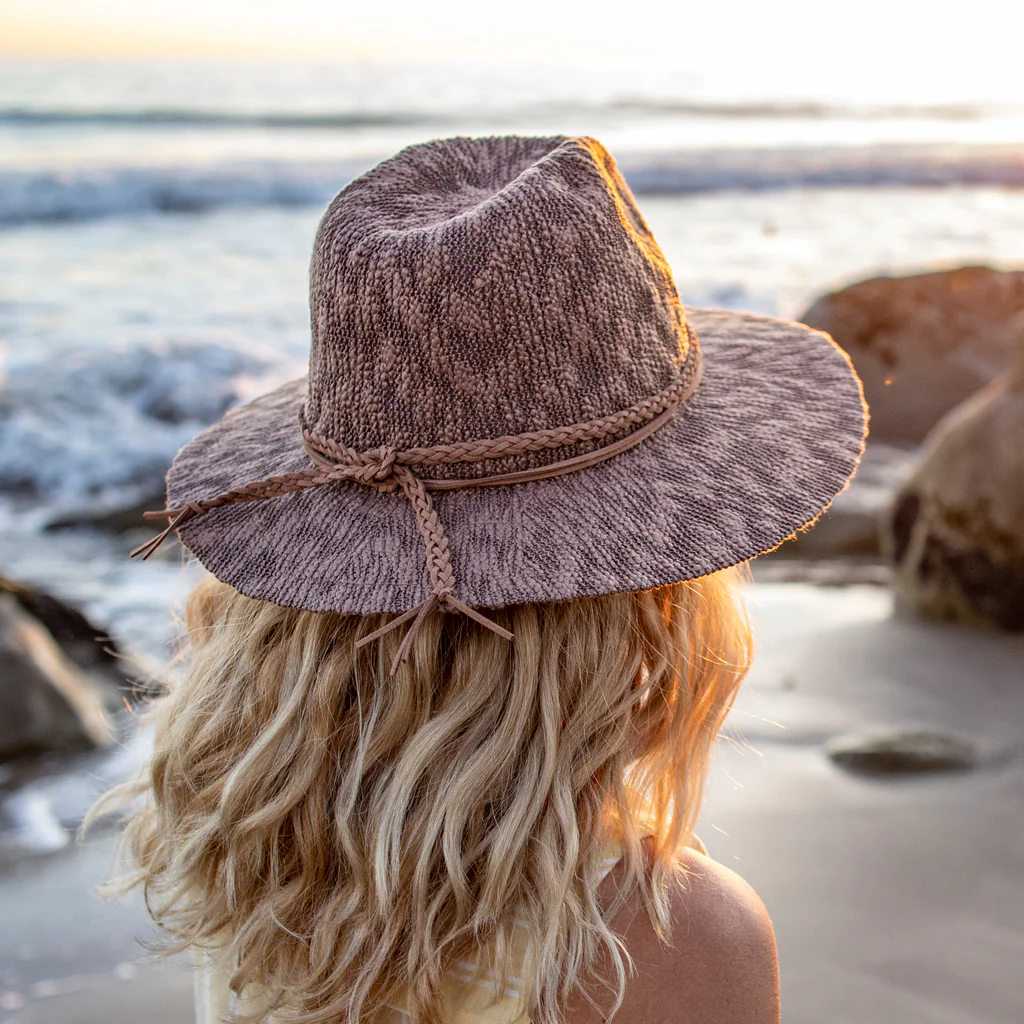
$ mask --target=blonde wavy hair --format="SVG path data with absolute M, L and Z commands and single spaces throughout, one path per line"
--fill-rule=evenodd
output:
M 598 976 L 621 1003 L 629 959 L 606 922 L 622 903 L 637 895 L 657 932 L 669 938 L 669 892 L 701 802 L 711 747 L 748 665 L 750 636 L 733 569 L 651 591 L 509 606 L 492 614 L 517 637 L 512 644 L 460 616 L 430 615 L 414 641 L 409 662 L 388 678 L 401 630 L 356 651 L 355 643 L 389 617 L 313 613 L 250 599 L 210 577 L 195 587 L 186 608 L 187 672 L 183 682 L 150 706 L 156 751 L 141 778 L 107 794 L 91 817 L 133 806 L 124 837 L 133 868 L 107 888 L 114 895 L 142 885 L 151 915 L 174 939 L 169 951 L 194 946 L 226 950 L 235 969 L 230 986 L 247 997 L 245 1020 L 285 1019 L 300 1024 L 375 1021 L 389 1002 L 403 998 L 414 1021 L 441 1022 L 441 984 L 449 963 L 480 958 L 505 990 L 513 938 L 509 907 L 527 924 L 535 950 L 522 1006 L 536 1024 L 554 1024 L 568 995 Z M 595 896 L 603 848 L 611 838 L 623 848 L 624 877 L 614 906 L 599 907 Z M 653 863 L 640 842 L 653 834 Z

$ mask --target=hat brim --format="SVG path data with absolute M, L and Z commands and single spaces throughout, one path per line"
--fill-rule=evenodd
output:
M 687 309 L 704 352 L 704 377 L 694 397 L 668 424 L 633 449 L 585 470 L 529 484 L 436 492 L 431 497 L 450 539 L 458 599 L 475 606 L 495 606 L 648 589 L 713 573 L 771 549 L 817 517 L 853 474 L 864 446 L 867 420 L 861 385 L 846 355 L 827 335 L 795 323 L 731 311 Z M 406 497 L 340 481 L 267 500 L 225 506 L 188 522 L 179 532 L 184 543 L 214 575 L 248 596 L 314 611 L 361 613 L 406 611 L 430 594 L 423 543 Z M 169 505 L 175 506 L 266 477 L 308 467 L 298 422 L 307 381 L 301 378 L 228 413 L 179 451 L 168 474 Z

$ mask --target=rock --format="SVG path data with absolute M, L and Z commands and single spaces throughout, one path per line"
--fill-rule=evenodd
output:
M 123 660 L 113 639 L 93 624 L 78 610 L 49 594 L 0 574 L 0 594 L 10 594 L 20 607 L 44 627 L 74 664 L 85 669 L 101 668 L 113 669 L 119 682 L 125 679 L 120 669 Z
M 920 730 L 889 732 L 837 737 L 827 744 L 826 751 L 831 760 L 847 770 L 868 774 L 902 774 L 947 771 L 962 771 L 974 767 L 978 759 L 974 746 L 967 740 L 946 734 Z
M 101 703 L 85 675 L 65 654 L 41 623 L 26 613 L 11 595 L 3 593 L 0 597 L 0 759 L 43 750 L 63 750 L 102 745 L 109 741 L 109 729 Z
M 1007 370 L 1015 346 L 1006 329 L 1014 316 L 1024 309 L 1024 272 L 1003 272 L 984 267 L 967 267 L 962 269 L 904 277 L 880 277 L 858 283 L 820 298 L 800 319 L 808 325 L 827 332 L 848 352 L 863 382 L 871 413 L 871 438 L 898 444 L 918 444 L 945 414 Z
M 919 457 L 915 450 L 879 442 L 869 442 L 860 465 L 848 488 L 838 495 L 829 508 L 809 530 L 798 533 L 773 553 L 758 559 L 755 565 L 770 561 L 805 559 L 819 560 L 850 559 L 881 561 L 880 535 L 885 514 L 899 485 L 910 475 Z
M 53 596 L 0 575 L 0 761 L 46 751 L 69 751 L 109 745 L 112 738 L 112 720 L 115 713 L 143 692 L 128 678 L 135 667 L 118 652 L 112 640 L 79 612 Z
M 126 496 L 120 502 L 107 499 L 101 502 L 85 503 L 72 508 L 58 509 L 45 525 L 45 531 L 55 531 L 85 527 L 109 533 L 125 533 L 132 530 L 153 530 L 153 521 L 144 518 L 143 512 L 161 509 L 165 506 L 165 492 L 161 481 L 159 489 L 149 488 L 140 496 Z
M 1014 631 L 1024 631 L 1024 323 L 1020 348 L 1010 371 L 949 414 L 929 436 L 918 467 L 897 494 L 886 524 L 885 549 L 894 566 L 894 582 L 898 606 L 927 616 Z

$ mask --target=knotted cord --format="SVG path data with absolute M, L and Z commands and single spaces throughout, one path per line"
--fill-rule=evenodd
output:
M 424 602 L 356 642 L 359 648 L 412 620 L 391 667 L 391 675 L 408 659 L 413 640 L 426 616 L 436 607 L 445 606 L 463 614 L 510 641 L 514 635 L 454 596 L 455 578 L 448 537 L 429 497 L 430 491 L 517 484 L 549 479 L 595 465 L 635 446 L 661 428 L 695 392 L 703 371 L 702 355 L 691 328 L 687 327 L 692 341 L 678 380 L 660 392 L 610 416 L 568 426 L 482 440 L 401 450 L 386 446 L 362 453 L 302 427 L 304 447 L 314 465 L 307 469 L 286 473 L 235 487 L 212 497 L 189 501 L 181 506 L 143 513 L 147 519 L 168 518 L 167 528 L 130 553 L 146 560 L 172 532 L 201 515 L 228 505 L 263 500 L 343 480 L 385 491 L 402 490 L 411 504 L 425 547 L 432 592 Z M 435 466 L 471 463 L 548 450 L 616 435 L 632 427 L 631 432 L 607 445 L 574 457 L 526 470 L 465 479 L 433 479 L 421 477 L 416 470 Z

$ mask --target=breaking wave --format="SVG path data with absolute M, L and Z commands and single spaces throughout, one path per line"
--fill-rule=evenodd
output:
M 214 343 L 168 341 L 164 344 L 89 346 L 43 355 L 27 355 L 9 361 L 0 384 L 0 492 L 48 502 L 50 515 L 77 504 L 102 508 L 108 499 L 118 505 L 135 493 L 148 497 L 162 489 L 162 480 L 171 456 L 184 443 L 237 402 L 288 376 L 297 376 L 301 370 L 286 363 L 278 353 Z
M 79 220 L 157 212 L 193 213 L 231 206 L 321 206 L 366 166 L 366 162 L 282 162 L 264 161 L 201 166 L 92 168 L 72 170 L 0 170 L 0 225 Z M 993 186 L 1024 189 L 1024 148 L 1007 146 L 859 147 L 834 146 L 817 148 L 696 150 L 621 159 L 620 164 L 632 188 L 639 194 L 690 194 L 732 190 L 749 191 L 799 188 Z

